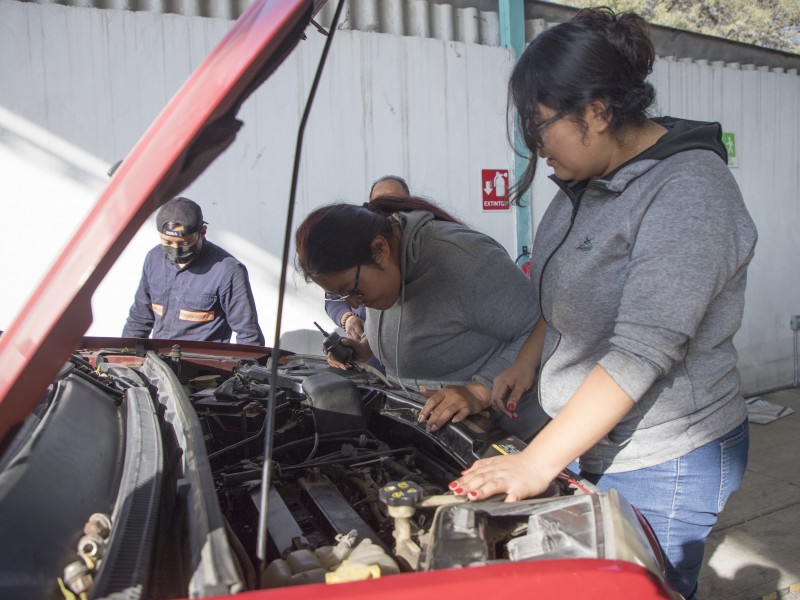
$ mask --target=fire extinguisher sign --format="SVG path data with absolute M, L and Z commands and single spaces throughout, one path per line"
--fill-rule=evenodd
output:
M 482 169 L 481 185 L 482 187 L 482 204 L 483 210 L 509 210 L 510 206 L 507 194 L 509 185 L 509 171 L 506 169 Z

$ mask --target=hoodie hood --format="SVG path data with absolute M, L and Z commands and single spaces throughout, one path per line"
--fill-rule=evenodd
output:
M 722 126 L 716 122 L 705 122 L 685 120 L 667 116 L 652 119 L 656 123 L 667 129 L 668 133 L 661 137 L 658 142 L 633 159 L 633 161 L 648 159 L 660 160 L 684 151 L 699 149 L 709 150 L 716 153 L 727 164 L 727 152 L 722 140 Z
M 423 227 L 435 219 L 433 214 L 425 211 L 396 212 L 394 216 L 400 223 L 402 228 L 402 242 L 400 258 L 400 267 L 401 277 L 404 282 L 415 277 L 416 268 L 426 241 L 431 236 L 431 230 Z
M 682 152 L 693 150 L 707 150 L 715 153 L 727 165 L 727 152 L 722 140 L 722 128 L 719 123 L 694 121 L 665 116 L 651 119 L 656 123 L 667 129 L 667 133 L 660 138 L 656 143 L 600 179 L 593 181 L 592 185 L 601 185 L 613 192 L 622 192 L 630 182 L 647 172 L 660 161 Z M 551 174 L 552 180 L 572 197 L 580 190 L 588 185 L 588 181 L 564 181 Z

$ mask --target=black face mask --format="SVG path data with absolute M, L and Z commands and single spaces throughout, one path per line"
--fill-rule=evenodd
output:
M 198 253 L 198 244 L 196 243 L 190 246 L 174 247 L 162 245 L 162 248 L 170 262 L 185 264 L 194 259 Z

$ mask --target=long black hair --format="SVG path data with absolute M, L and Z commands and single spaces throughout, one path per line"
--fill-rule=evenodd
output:
M 362 205 L 336 203 L 321 207 L 310 213 L 296 231 L 297 267 L 307 282 L 314 276 L 340 272 L 361 264 L 374 263 L 371 244 L 375 237 L 381 235 L 387 239 L 391 239 L 393 222 L 390 218 L 393 213 L 420 210 L 432 213 L 436 220 L 460 223 L 460 221 L 435 204 L 423 198 L 407 196 L 384 195 Z
M 586 130 L 583 113 L 586 106 L 597 99 L 603 101 L 609 113 L 609 127 L 611 134 L 619 136 L 626 128 L 643 124 L 648 118 L 648 110 L 655 98 L 654 87 L 645 79 L 652 71 L 655 55 L 647 24 L 640 16 L 630 13 L 615 14 L 609 7 L 581 10 L 569 21 L 544 31 L 529 44 L 513 71 L 509 83 L 509 111 L 515 110 L 521 136 L 531 155 L 526 170 L 509 192 L 515 205 L 534 180 L 541 136 L 536 130 L 536 121 L 541 121 L 537 105 L 542 104 L 558 112 L 563 112 Z

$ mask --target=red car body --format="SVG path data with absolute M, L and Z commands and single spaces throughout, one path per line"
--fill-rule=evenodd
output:
M 162 202 L 178 194 L 231 142 L 240 124 L 233 118 L 244 99 L 271 73 L 299 39 L 319 3 L 308 0 L 256 0 L 163 110 L 123 162 L 89 214 L 10 327 L 0 337 L 0 448 L 5 449 L 12 435 L 40 401 L 48 385 L 80 343 L 92 320 L 90 300 L 98 285 L 145 220 Z M 253 591 L 241 594 L 242 598 L 356 598 L 461 597 L 540 597 L 614 599 L 677 598 L 665 581 L 644 567 L 629 562 L 585 559 L 565 559 L 521 562 L 420 573 L 408 573 L 372 580 L 330 585 L 321 584 Z
M 563 600 L 584 600 L 589 598 L 602 600 L 675 598 L 680 597 L 665 587 L 664 582 L 642 567 L 621 561 L 574 559 L 537 562 L 515 563 L 410 574 L 356 582 L 330 585 L 322 584 L 249 592 L 235 597 L 250 600 L 299 600 L 312 597 L 332 600 L 359 599 L 406 600 L 410 597 L 427 598 L 495 598 L 500 595 L 506 598 L 549 598 Z

